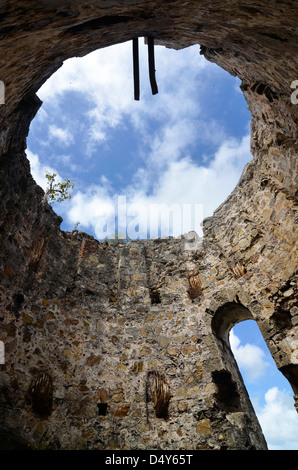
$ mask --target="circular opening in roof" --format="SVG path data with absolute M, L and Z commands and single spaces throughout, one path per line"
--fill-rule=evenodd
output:
M 155 63 L 158 94 L 152 95 L 149 78 L 147 45 L 140 39 L 139 44 L 140 76 L 140 101 L 134 100 L 132 41 L 96 51 L 82 58 L 68 60 L 43 86 L 37 93 L 44 103 L 31 124 L 27 145 L 27 155 L 30 161 L 32 174 L 37 183 L 46 190 L 47 186 L 46 173 L 56 173 L 57 182 L 69 179 L 75 184 L 71 199 L 60 204 L 54 203 L 54 210 L 63 217 L 62 230 L 72 230 L 77 227 L 101 239 L 118 237 L 132 239 L 177 236 L 193 230 L 202 235 L 201 224 L 229 195 L 236 185 L 246 163 L 250 160 L 250 115 L 239 87 L 240 81 L 200 55 L 198 45 L 178 51 L 155 46 Z

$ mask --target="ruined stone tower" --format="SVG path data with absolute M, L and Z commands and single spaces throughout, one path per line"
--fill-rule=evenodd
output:
M 5 364 L 0 365 L 0 428 L 28 441 L 35 448 L 72 449 L 265 449 L 266 444 L 230 348 L 228 334 L 233 324 L 246 319 L 255 319 L 278 368 L 289 381 L 296 399 L 298 391 L 297 218 L 297 140 L 298 106 L 293 99 L 292 83 L 297 79 L 297 4 L 293 1 L 201 1 L 79 0 L 7 1 L 0 1 L 1 80 L 5 87 L 5 104 L 0 104 L 0 248 L 0 339 L 5 345 Z M 253 159 L 245 168 L 237 187 L 211 218 L 204 220 L 204 237 L 132 242 L 106 246 L 84 233 L 60 231 L 61 220 L 48 205 L 42 204 L 43 192 L 33 181 L 25 152 L 29 125 L 41 104 L 35 93 L 45 81 L 68 58 L 140 36 L 153 36 L 158 43 L 177 49 L 199 43 L 204 56 L 238 77 L 252 117 L 251 140 Z

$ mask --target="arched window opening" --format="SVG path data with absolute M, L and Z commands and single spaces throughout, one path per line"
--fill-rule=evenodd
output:
M 154 238 L 171 235 L 178 236 L 193 229 L 202 236 L 200 223 L 222 203 L 235 187 L 246 163 L 251 160 L 250 147 L 250 114 L 239 86 L 240 81 L 203 57 L 198 44 L 179 51 L 155 45 L 155 66 L 159 94 L 152 95 L 148 71 L 148 55 L 147 46 L 140 38 L 139 43 L 140 81 L 140 101 L 134 100 L 132 41 L 96 51 L 81 58 L 68 60 L 37 92 L 43 103 L 31 125 L 27 143 L 27 154 L 35 181 L 46 190 L 45 172 L 57 172 L 57 181 L 68 179 L 75 184 L 71 200 L 53 204 L 54 210 L 63 217 L 62 229 L 69 231 L 77 228 L 100 239 L 116 237 L 121 239 Z
M 225 369 L 232 372 L 235 378 L 239 372 L 243 382 L 239 381 L 240 393 L 248 396 L 261 427 L 269 449 L 275 450 L 298 450 L 297 432 L 298 426 L 298 416 L 294 406 L 294 400 L 291 380 L 287 381 L 285 373 L 278 370 L 259 328 L 250 311 L 239 302 L 229 302 L 217 309 L 212 320 L 212 330 L 216 338 Z M 228 402 L 227 395 L 224 400 Z
M 297 436 L 298 424 L 298 416 L 294 406 L 293 391 L 289 383 L 283 375 L 278 369 L 264 340 L 257 324 L 253 319 L 239 322 L 229 331 L 229 342 L 236 361 L 240 371 L 254 409 L 259 421 L 268 446 L 268 450 L 298 450 L 298 440 Z

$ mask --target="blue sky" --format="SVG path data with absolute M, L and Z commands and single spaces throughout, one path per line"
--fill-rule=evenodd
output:
M 159 93 L 153 96 L 150 87 L 147 60 L 147 47 L 140 38 L 140 69 L 141 89 L 140 102 L 133 99 L 132 50 L 131 42 L 96 51 L 82 58 L 69 59 L 43 86 L 37 93 L 44 103 L 30 127 L 27 152 L 33 176 L 38 184 L 46 189 L 45 171 L 56 172 L 58 181 L 68 178 L 75 184 L 71 200 L 53 206 L 55 211 L 63 217 L 62 230 L 71 230 L 76 226 L 99 239 L 127 229 L 131 238 L 143 238 L 147 236 L 176 236 L 194 229 L 202 236 L 200 222 L 207 217 L 226 199 L 237 183 L 245 164 L 251 160 L 250 147 L 250 115 L 239 87 L 240 81 L 215 65 L 208 62 L 199 54 L 199 45 L 177 51 L 159 46 L 155 48 L 156 75 Z M 298 417 L 293 406 L 292 392 L 275 367 L 254 322 L 245 322 L 235 326 L 231 335 L 232 346 L 270 449 L 298 449 Z M 197 218 L 193 220 L 183 208 L 183 222 L 172 227 L 156 224 L 160 204 L 167 209 L 173 204 L 180 208 L 198 207 Z M 126 226 L 118 226 L 117 211 L 119 200 L 126 202 Z

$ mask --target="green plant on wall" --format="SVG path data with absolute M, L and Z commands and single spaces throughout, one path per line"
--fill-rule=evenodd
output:
M 74 183 L 71 183 L 69 179 L 65 179 L 64 182 L 57 182 L 56 179 L 57 174 L 55 173 L 49 174 L 51 173 L 46 173 L 46 177 L 48 185 L 45 194 L 45 200 L 50 203 L 57 202 L 61 202 L 68 199 L 71 199 L 71 195 L 70 190 L 74 188 Z

